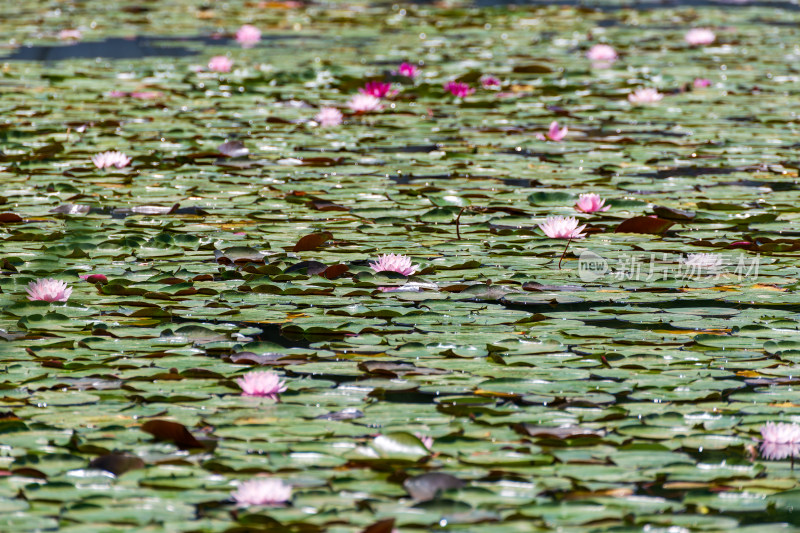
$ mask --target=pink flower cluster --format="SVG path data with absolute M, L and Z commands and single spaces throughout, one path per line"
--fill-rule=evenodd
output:
M 586 224 L 580 225 L 580 221 L 575 217 L 567 217 L 559 215 L 547 217 L 543 223 L 538 224 L 539 228 L 543 231 L 546 236 L 553 239 L 581 239 L 587 236 L 583 231 L 586 227 Z M 581 213 L 588 214 L 607 211 L 610 207 L 605 205 L 605 200 L 595 193 L 589 193 L 587 194 L 581 194 L 574 206 L 575 210 Z
M 368 81 L 360 91 L 350 99 L 347 104 L 352 111 L 357 114 L 363 114 L 382 110 L 383 106 L 380 99 L 394 96 L 398 91 L 393 89 L 391 83 L 378 81 Z

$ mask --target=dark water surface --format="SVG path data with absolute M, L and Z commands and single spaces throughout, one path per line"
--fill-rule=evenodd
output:
M 497 0 L 474 0 L 473 5 L 477 7 L 492 7 L 516 5 L 521 6 L 578 6 L 597 11 L 616 11 L 626 9 L 637 10 L 660 9 L 671 9 L 685 7 L 701 8 L 714 7 L 727 9 L 732 8 L 769 8 L 793 11 L 799 11 L 800 7 L 796 2 L 742 1 L 726 1 L 704 0 L 679 1 L 663 0 L 624 2 L 584 2 L 568 0 L 515 0 L 511 1 Z M 427 0 L 424 0 L 418 3 L 431 3 Z
M 223 36 L 215 37 L 207 36 L 184 37 L 138 36 L 128 38 L 112 37 L 99 41 L 86 41 L 64 44 L 43 45 L 20 47 L 3 60 L 50 61 L 58 61 L 81 58 L 131 59 L 150 57 L 186 57 L 200 54 L 201 50 L 196 48 L 198 44 L 205 46 L 224 46 L 232 40 Z M 296 39 L 301 38 L 296 35 L 268 35 L 262 37 L 262 42 Z

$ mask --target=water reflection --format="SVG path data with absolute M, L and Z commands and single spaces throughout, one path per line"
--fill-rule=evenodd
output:
M 113 37 L 98 41 L 88 41 L 65 44 L 59 44 L 23 47 L 17 49 L 3 60 L 56 61 L 79 58 L 132 59 L 147 57 L 179 57 L 199 54 L 197 50 L 183 46 L 168 45 L 171 43 L 199 43 L 205 45 L 214 45 L 218 46 L 226 44 L 230 39 L 222 37 L 217 38 L 209 37 L 160 37 L 139 36 L 127 38 Z
M 766 441 L 761 443 L 761 453 L 765 458 L 773 460 L 780 460 L 789 457 L 795 458 L 800 451 L 800 444 L 796 443 L 784 443 L 768 442 Z

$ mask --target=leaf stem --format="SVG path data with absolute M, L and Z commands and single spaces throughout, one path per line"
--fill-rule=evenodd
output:
M 558 269 L 561 270 L 561 264 L 569 246 L 573 237 L 571 234 L 564 250 L 561 255 L 558 265 Z
M 461 240 L 460 231 L 460 219 L 462 214 L 466 208 L 466 206 L 465 206 L 463 207 L 462 207 L 455 221 L 457 237 L 457 240 Z

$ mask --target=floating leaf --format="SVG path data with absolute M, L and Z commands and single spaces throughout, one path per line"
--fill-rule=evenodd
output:
M 189 431 L 185 426 L 179 423 L 165 420 L 150 420 L 141 425 L 141 430 L 147 432 L 154 436 L 157 440 L 171 442 L 181 449 L 203 448 L 204 447 Z
M 0 224 L 4 224 L 17 223 L 24 221 L 21 216 L 15 213 L 9 212 L 0 213 Z
M 393 432 L 380 435 L 375 438 L 371 445 L 378 453 L 382 458 L 399 458 L 412 460 L 416 460 L 429 454 L 429 450 L 424 445 L 419 438 L 406 432 Z
M 310 251 L 317 249 L 333 237 L 331 233 L 327 232 L 311 233 L 303 237 L 296 243 L 292 249 L 293 252 Z
M 626 220 L 620 223 L 615 229 L 615 233 L 632 233 L 655 234 L 662 234 L 674 224 L 674 222 L 656 217 L 644 216 L 637 216 Z
M 219 152 L 227 157 L 231 157 L 235 158 L 239 157 L 243 157 L 249 154 L 249 151 L 241 141 L 231 140 L 233 141 L 228 141 L 222 144 L 218 147 Z
M 126 472 L 137 469 L 144 468 L 145 464 L 141 458 L 135 456 L 127 455 L 123 453 L 113 453 L 101 456 L 94 459 L 89 463 L 89 467 L 104 470 L 110 472 L 116 476 L 120 476 Z
M 677 209 L 663 206 L 654 206 L 653 211 L 657 216 L 663 219 L 682 221 L 692 220 L 696 215 L 695 211 Z
M 464 481 L 450 474 L 438 472 L 433 472 L 406 479 L 404 485 L 410 496 L 417 501 L 428 501 L 434 499 L 441 492 L 454 489 L 458 489 L 467 485 Z
M 395 518 L 390 518 L 388 519 L 381 520 L 370 525 L 363 529 L 361 533 L 392 533 L 394 530 Z

